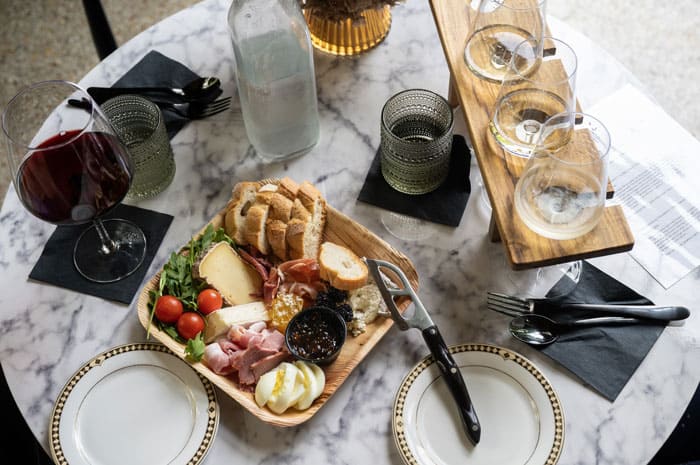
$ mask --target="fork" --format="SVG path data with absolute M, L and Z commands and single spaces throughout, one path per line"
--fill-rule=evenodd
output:
M 163 111 L 169 111 L 189 119 L 200 119 L 209 117 L 225 111 L 229 108 L 231 97 L 227 97 L 206 103 L 195 102 L 175 104 L 157 103 Z
M 521 298 L 494 292 L 487 292 L 487 305 L 489 309 L 514 317 L 527 314 L 543 312 L 575 310 L 589 311 L 606 315 L 623 316 L 652 320 L 667 321 L 683 320 L 691 314 L 686 307 L 678 306 L 667 306 L 639 305 L 623 303 L 619 304 L 595 304 L 555 302 L 551 299 L 541 298 Z

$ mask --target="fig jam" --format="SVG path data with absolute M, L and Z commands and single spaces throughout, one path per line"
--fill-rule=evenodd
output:
M 333 310 L 316 307 L 304 311 L 295 317 L 288 329 L 287 342 L 292 353 L 303 359 L 314 361 L 327 359 L 336 354 L 344 342 L 345 330 L 343 322 Z

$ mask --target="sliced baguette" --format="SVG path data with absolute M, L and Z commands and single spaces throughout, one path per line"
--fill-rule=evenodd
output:
M 268 219 L 266 226 L 266 233 L 267 239 L 273 254 L 282 261 L 286 261 L 288 258 L 288 249 L 286 239 L 286 235 L 288 226 L 287 223 L 276 219 Z
M 279 181 L 278 188 L 278 192 L 286 197 L 291 200 L 294 200 L 297 196 L 299 185 L 295 181 L 288 177 L 284 177 Z
M 270 206 L 263 203 L 256 203 L 250 207 L 246 216 L 244 236 L 246 243 L 252 245 L 262 254 L 266 255 L 270 253 L 270 245 L 267 239 L 266 232 L 266 227 Z
M 271 197 L 270 202 L 270 207 L 269 220 L 278 220 L 287 223 L 291 219 L 294 202 L 279 192 L 275 192 Z
M 224 220 L 224 228 L 227 235 L 233 239 L 239 245 L 246 245 L 247 243 L 244 236 L 244 232 L 246 228 L 246 216 L 250 207 L 255 201 L 257 190 L 257 184 L 253 182 L 240 182 L 234 186 L 232 193 L 232 197 L 228 204 Z
M 289 257 L 292 259 L 305 258 L 310 258 L 317 259 L 319 255 L 319 251 L 323 236 L 326 220 L 326 205 L 325 201 L 321 197 L 314 207 L 313 211 L 309 212 L 309 216 L 305 219 L 294 217 L 289 221 L 287 228 L 287 241 Z
M 255 201 L 257 203 L 262 203 L 270 205 L 273 197 L 276 193 L 278 189 L 278 186 L 274 184 L 266 184 L 259 188 L 256 194 Z
M 311 218 L 311 213 L 302 203 L 298 198 L 294 200 L 292 208 L 290 212 L 290 219 L 294 218 L 306 222 Z
M 320 247 L 319 259 L 320 275 L 322 279 L 327 281 L 335 288 L 348 291 L 360 288 L 367 283 L 368 275 L 368 270 L 366 264 L 352 251 L 346 247 L 330 242 L 323 242 Z

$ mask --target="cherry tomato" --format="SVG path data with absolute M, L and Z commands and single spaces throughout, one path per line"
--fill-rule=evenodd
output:
M 195 312 L 185 312 L 177 319 L 177 331 L 180 336 L 185 339 L 192 339 L 205 328 L 205 323 L 202 316 Z
M 198 294 L 197 301 L 198 309 L 202 314 L 207 315 L 221 308 L 223 304 L 223 300 L 221 294 L 214 289 L 209 288 L 203 290 Z
M 180 300 L 171 295 L 163 295 L 158 298 L 155 309 L 155 315 L 158 320 L 164 323 L 175 323 L 183 313 L 183 306 Z

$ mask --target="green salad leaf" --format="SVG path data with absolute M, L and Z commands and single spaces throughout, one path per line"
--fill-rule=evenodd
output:
M 213 244 L 219 242 L 226 242 L 235 247 L 235 243 L 225 232 L 223 228 L 214 229 L 210 223 L 200 236 L 192 239 L 184 248 L 184 253 L 177 253 L 173 252 L 162 270 L 157 290 L 152 290 L 149 297 L 150 317 L 146 338 L 150 337 L 150 325 L 154 324 L 179 342 L 184 342 L 178 334 L 174 325 L 163 323 L 154 318 L 155 305 L 159 297 L 165 295 L 172 295 L 178 298 L 182 303 L 185 311 L 198 311 L 197 304 L 197 297 L 200 291 L 206 288 L 207 284 L 202 280 L 193 277 L 194 266 L 201 254 Z M 186 354 L 196 361 L 200 360 L 204 350 L 204 343 L 200 334 L 199 341 L 193 340 L 187 341 Z

